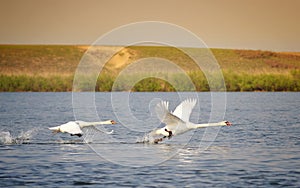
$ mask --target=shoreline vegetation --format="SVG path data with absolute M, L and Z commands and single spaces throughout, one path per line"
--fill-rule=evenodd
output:
M 181 51 L 172 47 L 150 46 L 110 47 L 108 46 L 96 47 L 95 53 L 106 53 L 116 52 L 107 62 L 100 73 L 93 82 L 88 80 L 92 79 L 84 76 L 74 78 L 78 66 L 88 48 L 87 46 L 65 45 L 0 45 L 0 91 L 5 92 L 19 92 L 23 91 L 44 92 L 55 92 L 74 91 L 73 84 L 77 85 L 75 91 L 176 91 L 210 91 L 212 87 L 218 91 L 224 91 L 225 86 L 227 91 L 300 91 L 300 52 L 276 52 L 253 50 L 215 49 L 210 49 L 219 64 L 224 78 L 224 82 L 217 81 L 208 83 L 206 76 L 199 68 L 191 58 Z M 154 74 L 149 73 L 149 66 L 142 70 L 121 76 L 122 71 L 134 63 L 146 58 L 153 58 L 152 73 Z M 164 59 L 176 64 L 184 73 L 170 70 L 162 77 L 158 78 L 154 75 L 159 74 L 156 70 L 165 70 L 169 68 L 159 64 L 155 64 L 157 60 Z M 168 82 L 160 78 L 167 78 Z M 200 49 L 189 49 L 192 50 L 202 50 Z

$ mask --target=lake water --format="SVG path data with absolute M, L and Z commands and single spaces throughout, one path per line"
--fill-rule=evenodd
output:
M 0 187 L 14 186 L 69 187 L 76 185 L 84 187 L 114 187 L 118 186 L 133 187 L 279 187 L 287 186 L 300 188 L 300 93 L 132 93 L 123 92 L 119 93 L 77 93 L 73 95 L 69 93 L 0 93 Z M 139 142 L 147 141 L 145 133 L 161 125 L 157 119 L 154 110 L 155 104 L 161 100 L 170 100 L 170 109 L 174 110 L 181 100 L 189 97 L 196 97 L 198 102 L 191 116 L 191 121 L 197 123 L 226 119 L 232 122 L 234 126 L 202 129 L 189 132 L 157 144 Z M 59 125 L 74 119 L 88 121 L 114 119 L 120 123 L 113 125 L 107 125 L 99 128 L 107 131 L 114 130 L 113 135 L 107 135 L 94 130 L 86 129 L 84 137 L 72 137 L 67 134 L 52 134 L 48 127 Z

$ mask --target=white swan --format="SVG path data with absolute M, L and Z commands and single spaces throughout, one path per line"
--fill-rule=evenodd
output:
M 72 137 L 73 136 L 75 135 L 80 137 L 84 134 L 83 133 L 81 129 L 85 127 L 91 127 L 97 125 L 114 124 L 116 124 L 117 123 L 113 120 L 106 120 L 108 121 L 94 122 L 74 121 L 70 121 L 70 122 L 63 124 L 59 126 L 53 127 L 48 128 L 54 132 L 52 133 L 60 133 L 58 132 L 65 133 L 70 133 Z M 103 132 L 107 134 L 112 134 L 113 132 L 113 130 L 109 132 L 105 132 L 98 129 L 95 129 L 102 132 Z
M 173 113 L 168 110 L 169 103 L 167 101 L 163 101 L 157 104 L 155 108 L 157 115 L 161 122 L 166 124 L 166 126 L 165 127 L 154 130 L 150 133 L 151 136 L 158 135 L 163 135 L 164 137 L 157 139 L 154 140 L 154 143 L 158 143 L 159 141 L 163 141 L 164 138 L 170 138 L 173 136 L 185 133 L 186 132 L 193 129 L 210 127 L 217 126 L 228 126 L 233 125 L 228 121 L 223 121 L 216 123 L 199 124 L 195 124 L 189 121 L 190 116 L 193 109 L 197 101 L 196 99 L 187 99 L 177 106 Z

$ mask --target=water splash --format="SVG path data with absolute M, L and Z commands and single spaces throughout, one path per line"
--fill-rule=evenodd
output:
M 13 143 L 13 139 L 10 133 L 11 132 L 0 132 L 0 144 L 9 144 Z
M 36 134 L 37 130 L 33 129 L 23 132 L 23 131 L 19 134 L 16 136 L 12 135 L 11 132 L 7 131 L 0 132 L 0 145 L 15 144 L 22 144 L 27 142 Z
M 147 143 L 154 144 L 155 139 L 150 133 L 146 133 L 142 136 L 144 137 L 138 137 L 136 141 L 136 143 Z

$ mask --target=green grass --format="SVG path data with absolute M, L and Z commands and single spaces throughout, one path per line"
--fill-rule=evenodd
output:
M 221 91 L 225 90 L 229 91 L 300 91 L 300 53 L 286 53 L 252 50 L 211 49 L 222 70 L 225 82 L 224 84 L 218 80 L 214 81 L 209 84 L 206 78 L 194 61 L 182 51 L 178 49 L 170 47 L 138 46 L 132 46 L 118 52 L 105 66 L 96 81 L 90 81 L 88 77 L 77 78 L 76 83 L 78 91 L 90 91 L 92 87 L 97 91 L 208 91 L 212 90 Z M 53 45 L 0 45 L 0 91 L 72 91 L 75 71 L 87 48 L 83 46 Z M 163 78 L 168 79 L 156 78 L 152 75 L 147 73 L 147 69 L 123 77 L 116 82 L 115 79 L 128 65 L 144 58 L 154 58 L 154 57 L 166 59 L 170 62 L 174 63 L 187 73 L 187 74 L 192 81 L 192 85 L 181 73 L 169 71 Z M 207 50 L 189 48 L 190 51 L 201 53 L 207 53 Z M 156 70 L 162 70 L 168 68 L 157 66 Z M 145 78 L 137 82 L 137 77 L 143 77 Z
M 17 75 L 0 75 L 0 91 L 10 92 L 27 91 L 31 91 L 38 92 L 36 91 L 45 92 L 57 92 L 68 91 L 72 91 L 72 86 L 73 76 L 66 77 L 54 76 L 43 77 L 41 76 Z
M 228 91 L 300 91 L 300 84 L 299 79 L 300 75 L 300 71 L 294 71 L 290 73 L 292 74 L 263 74 L 257 75 L 243 74 L 239 74 L 225 73 L 224 75 L 225 79 L 226 87 Z
M 79 89 L 78 91 L 90 91 L 94 89 L 97 91 L 169 91 L 209 91 L 213 88 L 218 91 L 224 91 L 224 87 L 215 85 L 218 82 L 214 82 L 210 86 L 202 73 L 188 73 L 192 81 L 192 84 L 185 80 L 182 80 L 180 74 L 169 75 L 169 79 L 173 81 L 172 83 L 153 77 L 146 78 L 134 84 L 127 85 L 135 81 L 135 74 L 122 80 L 114 85 L 115 78 L 106 74 L 101 75 L 97 80 L 95 86 L 90 83 L 94 83 L 84 79 L 80 80 Z M 271 74 L 265 75 L 255 75 L 243 74 L 243 75 L 228 73 L 224 73 L 225 82 L 227 91 L 300 91 L 300 84 L 299 80 L 300 74 L 300 70 L 290 75 Z M 0 91 L 7 91 L 11 92 L 16 91 L 72 91 L 73 81 L 73 77 L 71 76 L 67 77 L 53 76 L 44 77 L 40 76 L 16 75 L 15 76 L 9 75 L 0 75 Z

